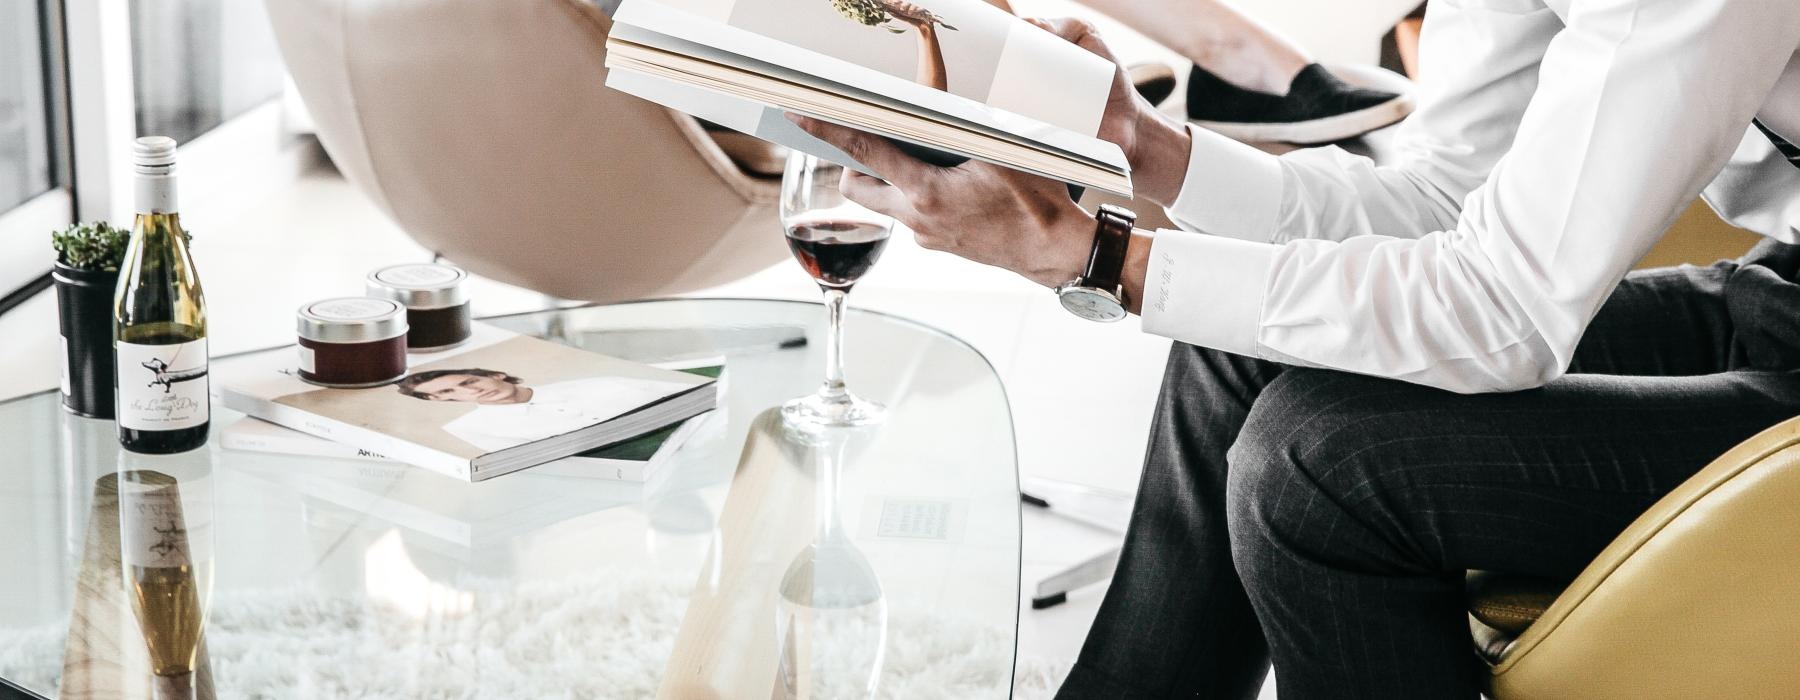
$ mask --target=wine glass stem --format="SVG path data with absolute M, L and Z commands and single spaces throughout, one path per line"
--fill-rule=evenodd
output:
M 826 360 L 825 379 L 820 391 L 821 396 L 834 399 L 846 396 L 843 367 L 843 319 L 847 290 L 824 288 L 828 318 L 828 331 L 826 347 Z
M 816 542 L 825 542 L 831 540 L 839 527 L 837 502 L 839 494 L 838 489 L 841 461 L 829 444 L 818 449 L 815 473 L 815 516 L 817 528 Z

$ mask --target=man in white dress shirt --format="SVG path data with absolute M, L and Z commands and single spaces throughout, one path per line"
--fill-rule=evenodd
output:
M 1800 206 L 1800 169 L 1781 154 L 1800 138 L 1800 3 L 1793 0 L 1432 0 L 1423 27 L 1421 105 L 1397 136 L 1397 159 L 1381 165 L 1330 146 L 1275 156 L 1172 122 L 1136 98 L 1120 73 L 1100 136 L 1126 149 L 1139 195 L 1164 206 L 1183 231 L 1130 231 L 1121 257 L 1122 307 L 1142 315 L 1144 330 L 1174 339 L 1126 549 L 1063 697 L 1254 697 L 1271 660 L 1283 697 L 1476 698 L 1481 678 L 1468 638 L 1462 584 L 1465 569 L 1571 578 L 1640 512 L 1732 445 L 1800 411 Z M 1086 266 L 1106 232 L 1055 183 L 978 163 L 943 169 L 907 159 L 883 141 L 816 121 L 796 120 L 887 177 L 852 176 L 850 196 L 909 225 L 922 245 L 1010 269 L 1045 286 L 1105 278 Z M 1626 274 L 1697 194 L 1729 222 L 1769 237 L 1742 260 Z M 1044 27 L 1110 58 L 1089 26 L 1063 20 Z
M 596 377 L 527 387 L 519 377 L 501 371 L 471 368 L 427 371 L 409 375 L 396 385 L 403 394 L 424 400 L 474 403 L 480 407 L 443 425 L 443 430 L 489 453 L 592 426 L 667 397 L 690 386 L 682 383 L 622 377 Z

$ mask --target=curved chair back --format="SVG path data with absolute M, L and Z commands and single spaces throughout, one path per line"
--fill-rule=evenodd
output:
M 1492 663 L 1492 696 L 1500 700 L 1544 698 L 1786 698 L 1800 688 L 1800 665 L 1793 657 L 1800 648 L 1800 577 L 1794 573 L 1800 558 L 1800 417 L 1771 428 L 1726 453 L 1656 503 L 1616 538 L 1515 641 L 1493 645 L 1501 650 Z
M 585 0 L 266 0 L 278 42 L 327 151 L 349 180 L 378 203 L 419 243 L 477 274 L 563 298 L 603 301 L 676 293 L 730 281 L 784 257 L 773 209 L 779 183 L 743 174 L 694 119 L 605 87 L 604 42 L 611 21 Z

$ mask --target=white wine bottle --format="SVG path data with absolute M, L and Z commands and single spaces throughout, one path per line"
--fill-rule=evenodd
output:
M 197 557 L 190 536 L 190 525 L 184 513 L 177 479 L 159 471 L 125 468 L 123 460 L 117 480 L 119 497 L 121 557 L 132 609 L 142 632 L 155 678 L 153 693 L 157 700 L 174 700 L 193 697 L 196 662 L 204 631 L 205 615 L 196 574 Z
M 114 325 L 118 435 L 123 448 L 134 452 L 164 454 L 191 450 L 207 443 L 210 418 L 206 308 L 202 289 L 177 212 L 174 140 L 166 137 L 145 137 L 137 139 L 134 149 L 137 215 L 115 296 Z

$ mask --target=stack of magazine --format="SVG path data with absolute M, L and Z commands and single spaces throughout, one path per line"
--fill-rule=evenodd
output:
M 721 367 L 717 362 L 675 370 L 634 363 L 479 324 L 470 342 L 451 350 L 411 356 L 407 375 L 395 384 L 365 389 L 325 388 L 306 383 L 297 376 L 292 347 L 220 362 L 216 384 L 224 405 L 254 417 L 227 426 L 220 440 L 228 448 L 306 455 L 396 460 L 471 482 L 543 464 L 544 473 L 635 481 L 648 481 L 673 450 L 704 425 L 702 414 L 715 408 Z
M 799 129 L 782 114 L 792 112 L 888 137 L 935 163 L 949 157 L 973 158 L 1128 197 L 1132 194 L 1129 167 L 1119 146 L 1096 137 L 1116 72 L 1113 63 L 979 0 L 625 0 L 616 13 L 607 44 L 608 85 L 659 104 L 880 177 L 869 166 Z

